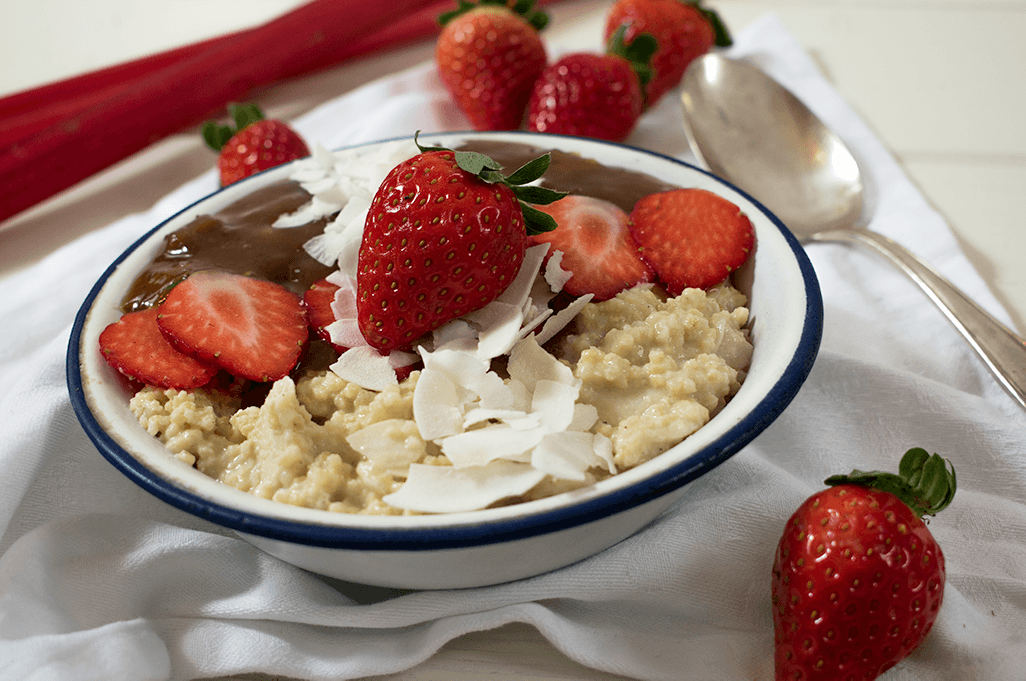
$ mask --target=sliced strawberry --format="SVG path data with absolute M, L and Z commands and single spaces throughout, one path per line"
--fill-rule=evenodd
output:
M 191 389 L 206 385 L 218 372 L 218 368 L 176 350 L 164 337 L 157 324 L 157 308 L 151 308 L 123 315 L 120 320 L 106 327 L 99 337 L 99 344 L 102 355 L 109 365 L 129 377 L 150 385 L 162 388 Z
M 652 194 L 639 200 L 630 215 L 632 236 L 641 248 L 642 255 L 649 263 L 671 295 L 677 295 L 686 288 L 709 288 L 719 283 L 745 262 L 754 244 L 754 231 L 750 221 L 735 204 L 711 192 L 702 189 L 688 188 Z
M 331 343 L 331 336 L 325 328 L 336 320 L 331 306 L 340 287 L 322 278 L 310 286 L 303 296 L 302 302 L 307 318 L 310 329 L 325 341 Z M 338 352 L 343 352 L 346 348 L 332 344 Z
M 582 196 L 568 196 L 549 205 L 537 207 L 556 219 L 557 226 L 555 230 L 531 236 L 532 243 L 548 243 L 552 245 L 550 252 L 557 250 L 564 252 L 560 266 L 574 274 L 563 287 L 567 293 L 576 296 L 592 293 L 596 300 L 605 300 L 634 285 L 654 281 L 654 272 L 640 255 L 638 247 L 630 233 L 628 214 L 612 203 L 604 200 Z
M 300 299 L 283 287 L 275 283 L 220 271 L 208 270 L 195 273 L 172 289 L 159 309 L 158 324 L 162 332 L 176 348 L 201 360 L 218 365 L 236 376 L 262 382 L 276 380 L 286 375 L 295 365 L 308 338 L 307 320 Z

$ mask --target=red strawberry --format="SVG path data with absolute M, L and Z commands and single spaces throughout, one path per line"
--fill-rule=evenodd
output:
M 325 328 L 336 320 L 332 307 L 336 292 L 340 287 L 326 280 L 322 279 L 312 284 L 303 295 L 302 303 L 307 316 L 309 327 L 322 339 L 331 343 L 331 337 Z M 334 346 L 337 351 L 341 352 L 346 349 L 339 346 Z
M 646 106 L 651 107 L 669 90 L 678 85 L 690 61 L 707 52 L 713 45 L 730 46 L 731 40 L 726 28 L 715 12 L 703 8 L 700 2 L 683 0 L 618 0 L 608 12 L 604 36 L 608 41 L 618 28 L 626 26 L 625 43 L 631 44 L 639 34 L 652 34 L 659 46 L 651 59 L 652 77 L 645 89 Z
M 632 235 L 642 250 L 642 254 L 671 294 L 676 296 L 687 287 L 708 288 L 721 282 L 746 260 L 754 244 L 754 232 L 750 221 L 735 204 L 707 190 L 688 188 L 652 194 L 639 200 L 630 214 Z
M 176 348 L 203 361 L 222 367 L 235 376 L 263 382 L 276 380 L 286 375 L 295 366 L 308 338 L 307 321 L 300 299 L 283 287 L 272 282 L 214 270 L 195 272 L 171 290 L 159 308 L 157 322 L 162 332 Z
M 208 383 L 218 372 L 217 368 L 176 350 L 161 333 L 157 324 L 157 309 L 151 308 L 123 315 L 120 320 L 106 327 L 99 337 L 99 344 L 102 355 L 109 365 L 129 377 L 147 384 L 162 388 L 189 389 L 200 387 Z
M 549 165 L 549 155 L 542 156 L 505 178 L 498 171 L 499 165 L 483 154 L 421 147 L 422 153 L 396 166 L 384 179 L 370 206 L 358 259 L 357 290 L 357 316 L 362 334 L 370 345 L 384 352 L 406 347 L 424 334 L 493 300 L 511 283 L 519 271 L 528 242 L 527 232 L 555 227 L 550 217 L 524 204 L 520 198 L 537 203 L 551 202 L 563 194 L 525 184 L 538 178 Z
M 547 62 L 545 47 L 538 33 L 548 22 L 547 14 L 533 10 L 533 0 L 508 8 L 506 0 L 480 0 L 476 3 L 460 0 L 458 8 L 441 16 L 439 20 L 443 27 L 436 45 L 436 61 L 441 80 L 476 130 L 514 130 L 520 127 L 532 86 Z
M 642 89 L 648 75 L 647 62 L 655 48 L 654 40 L 637 39 L 626 49 L 620 40 L 623 34 L 622 29 L 614 37 L 606 54 L 574 53 L 565 56 L 545 69 L 535 84 L 528 107 L 528 127 L 531 131 L 621 141 L 632 131 L 642 111 L 643 103 Z
M 568 196 L 540 209 L 551 215 L 557 223 L 557 229 L 529 237 L 533 243 L 551 243 L 553 250 L 563 251 L 561 267 L 574 274 L 564 286 L 564 290 L 575 296 L 593 293 L 597 301 L 611 298 L 621 291 L 640 283 L 655 281 L 654 273 L 641 256 L 628 227 L 629 219 L 627 214 L 613 203 L 599 199 L 581 196 Z
M 202 134 L 208 145 L 219 153 L 218 164 L 222 186 L 226 186 L 251 175 L 309 155 L 309 150 L 303 139 L 285 123 L 275 119 L 265 119 L 259 108 L 252 104 L 243 105 L 231 104 L 228 109 L 235 123 L 234 127 L 211 122 L 204 124 Z
M 848 476 L 833 476 L 824 482 L 834 486 L 813 495 L 799 507 L 787 524 L 777 550 L 772 573 L 776 679 L 839 681 L 875 679 L 906 656 L 922 642 L 934 624 L 941 606 L 945 581 L 944 555 L 921 517 L 938 512 L 949 504 L 955 492 L 955 475 L 942 458 L 917 448 L 908 451 L 901 460 L 899 474 L 854 471 Z

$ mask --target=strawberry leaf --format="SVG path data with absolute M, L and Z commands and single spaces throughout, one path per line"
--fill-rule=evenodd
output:
M 700 12 L 713 29 L 715 37 L 714 44 L 719 47 L 730 47 L 733 43 L 732 38 L 728 29 L 725 23 L 716 11 L 705 7 L 700 0 L 690 0 L 687 4 L 691 5 Z
M 547 205 L 565 197 L 567 193 L 550 189 L 546 187 L 530 185 L 530 186 L 511 187 L 516 197 L 523 202 L 534 205 Z
M 234 129 L 230 126 L 210 121 L 206 121 L 201 128 L 201 134 L 206 144 L 215 151 L 219 152 L 234 134 Z
M 629 24 L 620 25 L 610 37 L 606 50 L 607 54 L 621 57 L 627 61 L 636 75 L 643 91 L 653 75 L 650 63 L 652 57 L 658 48 L 658 42 L 654 36 L 648 33 L 641 33 L 634 37 L 630 44 L 624 44 L 624 37 Z
M 254 123 L 264 119 L 264 114 L 255 104 L 237 104 L 233 103 L 228 106 L 229 113 L 235 124 L 236 132 L 240 131 Z
M 929 455 L 923 448 L 914 448 L 907 451 L 900 462 L 898 474 L 879 471 L 866 472 L 856 469 L 846 475 L 831 476 L 824 481 L 827 485 L 855 484 L 870 487 L 891 493 L 898 497 L 920 517 L 938 513 L 951 503 L 957 487 L 955 471 L 948 461 L 936 454 Z
M 486 155 L 478 152 L 460 151 L 455 151 L 455 158 L 457 165 L 462 169 L 474 175 L 480 176 L 487 171 L 496 171 L 501 170 L 503 166 Z
M 540 178 L 548 168 L 551 162 L 551 154 L 546 153 L 526 163 L 518 169 L 506 177 L 507 184 L 519 186 L 527 184 Z
M 265 119 L 262 112 L 255 104 L 241 104 L 233 103 L 228 105 L 228 113 L 235 125 L 228 125 L 214 121 L 206 121 L 201 128 L 201 134 L 206 144 L 215 151 L 220 152 L 224 145 L 237 133 L 253 123 Z
M 529 235 L 535 235 L 554 230 L 557 226 L 555 219 L 548 214 L 535 208 L 527 203 L 521 202 L 521 206 L 523 213 L 525 222 L 526 230 Z
M 548 214 L 533 208 L 529 204 L 546 205 L 563 198 L 568 193 L 537 186 L 526 185 L 540 179 L 551 163 L 551 155 L 546 153 L 526 163 L 507 177 L 500 172 L 503 166 L 486 155 L 478 152 L 454 151 L 455 161 L 460 168 L 486 182 L 493 184 L 502 184 L 508 187 L 519 201 L 522 209 L 527 233 L 532 235 L 550 231 L 556 228 L 556 223 Z M 420 145 L 418 130 L 414 135 L 414 141 L 421 153 L 453 150 L 443 147 Z

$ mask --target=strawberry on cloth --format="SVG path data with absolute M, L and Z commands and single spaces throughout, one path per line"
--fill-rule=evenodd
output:
M 925 639 L 936 619 L 942 602 L 946 573 L 943 553 L 921 517 L 938 513 L 951 503 L 956 487 L 955 473 L 940 456 L 915 447 L 902 456 L 898 474 L 860 471 L 830 477 L 824 482 L 832 486 L 809 497 L 790 518 L 776 551 L 772 574 L 776 678 L 809 681 L 870 681 L 903 659 Z
M 235 126 L 208 121 L 202 128 L 202 134 L 207 144 L 218 153 L 218 167 L 222 186 L 226 186 L 251 175 L 309 155 L 309 149 L 301 136 L 285 123 L 276 119 L 266 119 L 258 107 L 251 104 L 230 104 L 228 109 Z
M 217 365 L 235 376 L 261 382 L 272 381 L 284 377 L 296 364 L 308 340 L 308 324 L 301 300 L 285 288 L 272 282 L 214 270 L 204 270 L 193 274 L 173 288 L 159 308 L 157 323 L 164 334 L 176 348 L 202 361 Z
M 477 130 L 515 130 L 521 125 L 533 84 L 547 63 L 546 49 L 538 33 L 549 22 L 546 14 L 533 8 L 534 1 L 519 2 L 512 6 L 504 0 L 458 0 L 458 7 L 438 18 L 443 27 L 437 41 L 435 56 L 440 77 L 456 103 Z
M 528 127 L 531 131 L 621 141 L 632 131 L 643 110 L 643 89 L 650 76 L 649 60 L 656 47 L 655 40 L 647 34 L 637 37 L 629 46 L 622 43 L 625 29 L 621 28 L 611 37 L 605 54 L 577 52 L 566 55 L 546 68 L 535 83 L 528 107 Z
M 695 58 L 709 51 L 712 46 L 726 47 L 732 43 L 728 30 L 718 15 L 695 0 L 617 0 L 610 9 L 606 18 L 605 37 L 608 42 L 619 27 L 627 27 L 623 42 L 630 44 L 641 34 L 651 34 L 659 45 L 651 60 L 652 76 L 645 88 L 645 107 L 651 107 L 668 91 L 680 82 L 687 67 Z

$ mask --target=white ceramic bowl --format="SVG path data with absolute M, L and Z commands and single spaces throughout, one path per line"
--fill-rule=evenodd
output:
M 728 459 L 762 432 L 788 405 L 808 375 L 818 350 L 822 331 L 822 300 L 814 271 L 803 249 L 779 220 L 741 191 L 699 169 L 670 158 L 620 145 L 575 138 L 524 133 L 453 133 L 424 136 L 425 142 L 457 146 L 470 138 L 509 141 L 578 153 L 607 165 L 644 172 L 671 183 L 708 189 L 739 205 L 755 226 L 757 250 L 737 275 L 737 284 L 749 295 L 754 353 L 746 381 L 733 399 L 709 423 L 676 447 L 648 462 L 582 490 L 506 507 L 445 515 L 380 517 L 339 514 L 302 508 L 262 499 L 226 486 L 173 458 L 161 443 L 147 433 L 130 412 L 124 384 L 102 358 L 97 347 L 100 331 L 120 316 L 119 303 L 130 283 L 161 249 L 164 236 L 203 214 L 214 212 L 252 191 L 289 176 L 289 167 L 276 168 L 220 190 L 159 225 L 124 252 L 96 283 L 75 320 L 66 365 L 72 403 L 80 422 L 103 456 L 135 483 L 171 505 L 233 531 L 274 556 L 313 572 L 357 583 L 398 588 L 457 588 L 493 584 L 540 574 L 591 556 L 635 533 L 679 499 L 682 487 Z

